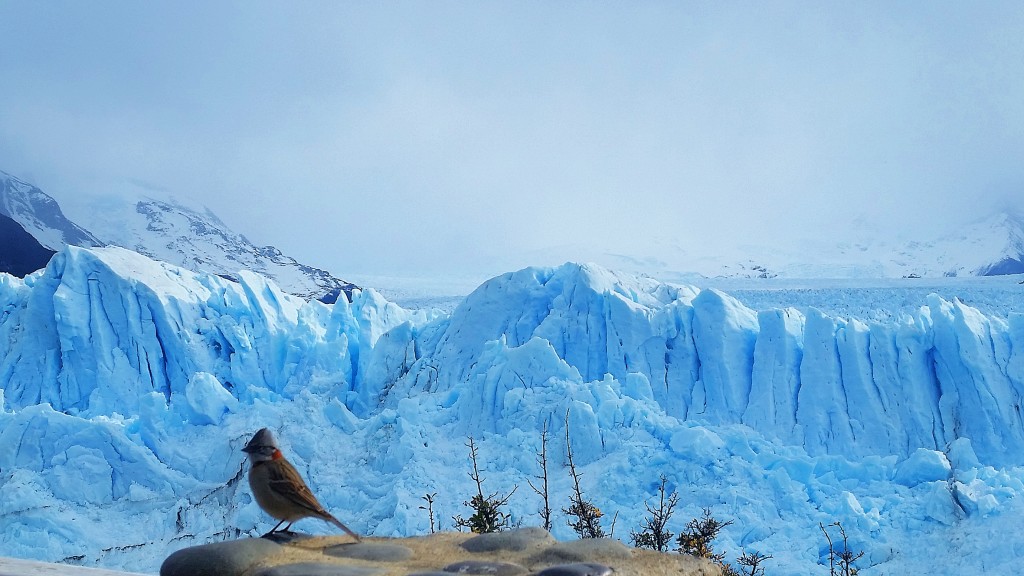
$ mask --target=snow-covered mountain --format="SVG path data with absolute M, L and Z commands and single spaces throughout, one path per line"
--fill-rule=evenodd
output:
M 931 241 L 920 239 L 894 241 L 880 233 L 864 234 L 865 241 L 841 245 L 828 257 L 839 262 L 848 262 L 868 270 L 878 270 L 883 277 L 905 277 L 980 276 L 1024 273 L 1024 217 L 1014 212 L 1002 212 L 964 225 Z M 801 270 L 797 269 L 787 272 L 791 275 Z
M 67 219 L 56 201 L 38 188 L 0 170 L 0 213 L 17 222 L 44 247 L 56 251 L 67 245 L 91 247 L 100 246 L 105 244 L 89 232 Z
M 657 256 L 639 257 L 634 254 L 573 249 L 586 255 L 586 259 L 612 268 L 647 274 L 666 281 L 693 282 L 705 278 L 796 279 L 896 278 L 981 276 L 1024 273 L 1024 215 L 1011 211 L 994 214 L 984 219 L 966 223 L 934 238 L 914 237 L 892 230 L 883 230 L 863 221 L 857 229 L 857 241 L 837 242 L 831 238 L 805 239 L 796 250 L 773 245 L 770 240 L 760 244 L 725 248 L 689 245 L 665 239 L 650 248 Z M 545 254 L 538 254 L 536 261 L 549 261 Z
M 1024 217 L 1016 213 L 1006 213 L 996 216 L 983 223 L 992 233 L 991 246 L 1001 246 L 998 257 L 973 270 L 975 274 L 988 276 L 993 275 L 1018 274 L 1024 273 Z M 960 236 L 965 241 L 984 238 L 981 234 L 972 234 L 968 231 Z
M 90 210 L 79 212 L 79 217 L 85 225 L 105 239 L 108 244 L 123 247 L 153 258 L 193 270 L 213 273 L 232 279 L 237 279 L 239 270 L 249 270 L 271 279 L 287 293 L 332 302 L 343 293 L 348 295 L 356 286 L 332 276 L 328 271 L 301 264 L 272 246 L 256 246 L 243 235 L 234 232 L 208 209 L 191 207 L 177 201 L 144 198 L 128 201 L 118 198 L 108 198 L 92 205 Z
M 179 202 L 141 197 L 128 200 L 120 197 L 97 198 L 75 214 L 78 225 L 67 219 L 54 199 L 37 188 L 0 171 L 0 211 L 19 223 L 42 245 L 53 250 L 60 250 L 64 245 L 91 246 L 115 245 L 192 270 L 211 273 L 234 279 L 240 270 L 250 270 L 272 279 L 288 293 L 332 302 L 342 294 L 350 294 L 355 285 L 332 276 L 328 271 L 301 264 L 272 246 L 256 246 L 244 236 L 234 232 L 209 210 L 187 206 Z M 0 252 L 16 252 L 14 246 L 4 246 Z
M 808 239 L 797 252 L 768 244 L 733 247 L 720 251 L 663 240 L 647 248 L 658 256 L 645 256 L 574 246 L 536 252 L 533 261 L 553 264 L 564 261 L 567 253 L 575 260 L 589 261 L 617 270 L 646 274 L 667 282 L 699 283 L 706 278 L 804 279 L 809 278 L 900 278 L 969 276 L 1024 273 L 1024 216 L 1011 211 L 966 224 L 934 239 L 904 238 L 892 231 L 877 230 L 862 221 L 858 242 L 832 243 L 827 239 Z M 85 246 L 116 245 L 193 270 L 209 272 L 233 278 L 239 269 L 249 269 L 272 279 L 288 293 L 331 301 L 342 293 L 349 294 L 355 286 L 326 271 L 300 263 L 271 246 L 258 246 L 234 231 L 208 209 L 168 199 L 154 199 L 139 193 L 133 197 L 96 197 L 74 203 L 76 224 L 67 219 L 54 199 L 33 186 L 0 171 L 0 211 L 19 223 L 43 246 L 55 251 L 67 244 Z M 1 259 L 12 248 L 0 246 Z
M 963 303 L 975 299 L 966 285 L 954 297 L 926 296 L 907 312 L 876 320 L 834 316 L 803 306 L 750 309 L 723 291 L 669 285 L 588 265 L 530 268 L 495 278 L 481 286 L 449 314 L 405 310 L 368 289 L 330 306 L 289 296 L 258 275 L 243 272 L 237 283 L 157 262 L 121 248 L 68 248 L 55 255 L 45 271 L 22 279 L 0 275 L 0 550 L 16 556 L 153 571 L 168 552 L 187 545 L 264 532 L 272 524 L 247 493 L 241 448 L 256 428 L 271 427 L 324 504 L 355 530 L 381 536 L 427 533 L 423 495 L 436 493 L 434 511 L 447 529 L 475 488 L 467 472 L 466 436 L 476 438 L 488 490 L 506 492 L 536 476 L 541 428 L 549 427 L 552 502 L 565 502 L 571 488 L 561 466 L 567 424 L 586 492 L 608 516 L 617 511 L 618 538 L 639 525 L 662 473 L 681 498 L 672 531 L 709 506 L 718 517 L 732 519 L 718 545 L 732 558 L 744 550 L 772 554 L 771 574 L 818 574 L 827 548 L 817 525 L 841 520 L 854 547 L 865 551 L 860 574 L 1006 573 L 1019 566 L 1024 551 L 1008 538 L 1024 513 L 1024 426 L 1017 408 L 1024 397 L 1024 318 L 1017 281 L 1004 282 L 1006 308 L 987 314 Z M 509 503 L 513 518 L 536 524 L 539 500 L 521 489 Z M 298 528 L 320 533 L 330 527 L 305 520 Z M 572 537 L 562 518 L 556 518 L 556 537 Z

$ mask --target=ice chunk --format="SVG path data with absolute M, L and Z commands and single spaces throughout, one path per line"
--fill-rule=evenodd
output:
M 983 483 L 976 480 L 969 483 L 964 483 L 959 481 L 953 482 L 953 491 L 956 501 L 969 516 L 978 516 L 985 517 L 999 510 L 999 502 L 995 495 L 985 490 Z
M 973 449 L 971 442 L 969 438 L 958 438 L 949 444 L 947 454 L 953 468 L 957 470 L 968 470 L 980 467 L 981 465 Z
M 100 450 L 86 446 L 69 446 L 67 449 L 55 455 L 51 462 L 52 467 L 50 471 L 52 484 L 56 492 L 71 496 L 72 501 L 82 504 L 108 504 L 114 499 L 111 489 L 113 482 L 113 469 Z
M 228 392 L 214 375 L 206 372 L 198 372 L 190 378 L 185 389 L 185 396 L 192 413 L 190 417 L 191 421 L 200 425 L 220 423 L 226 413 L 235 410 L 238 406 L 238 401 Z
M 945 454 L 937 451 L 919 448 L 908 458 L 897 465 L 893 479 L 897 483 L 907 486 L 912 486 L 922 483 L 949 479 L 952 471 L 951 465 Z
M 670 442 L 670 446 L 673 451 L 681 456 L 697 460 L 712 460 L 718 458 L 725 447 L 725 443 L 719 435 L 704 427 L 695 426 L 681 428 L 672 435 Z

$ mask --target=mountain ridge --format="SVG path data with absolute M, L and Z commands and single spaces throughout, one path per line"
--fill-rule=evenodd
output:
M 120 212 L 119 220 L 126 224 L 114 244 L 153 258 L 192 269 L 208 270 L 232 280 L 237 280 L 237 270 L 251 270 L 272 279 L 287 292 L 307 298 L 315 298 L 331 304 L 343 293 L 349 298 L 356 285 L 336 278 L 327 271 L 300 263 L 273 246 L 257 246 L 246 237 L 231 230 L 216 214 L 205 208 L 201 211 L 189 207 L 179 202 L 142 197 L 134 203 L 134 211 L 126 204 Z M 154 235 L 161 242 L 154 242 Z
M 676 240 L 662 239 L 657 242 L 658 257 L 647 257 L 608 251 L 596 253 L 589 251 L 586 259 L 606 267 L 627 272 L 646 274 L 664 281 L 690 283 L 717 278 L 740 279 L 818 279 L 955 277 L 963 276 L 1007 275 L 1024 273 L 1024 215 L 1008 210 L 972 221 L 930 238 L 909 237 L 904 233 L 880 230 L 867 223 L 860 224 L 857 240 L 836 242 L 830 239 L 813 238 L 802 240 L 798 249 L 761 245 L 747 245 L 718 251 L 693 247 Z M 543 260 L 545 255 L 539 253 L 537 260 Z
M 1001 214 L 1008 229 L 1008 239 L 1001 259 L 979 269 L 980 275 L 1003 275 L 1024 273 L 1024 216 L 1016 212 L 1009 211 Z
M 101 246 L 105 244 L 89 232 L 68 219 L 62 211 L 57 201 L 35 186 L 0 170 L 0 213 L 17 222 L 42 245 L 55 252 L 65 245 L 77 245 L 87 247 Z
M 567 261 L 590 261 L 611 269 L 650 275 L 663 281 L 689 283 L 718 278 L 785 279 L 908 278 L 1003 275 L 1024 273 L 1024 216 L 1007 209 L 930 239 L 900 237 L 898 232 L 873 228 L 869 222 L 860 222 L 858 240 L 833 243 L 827 239 L 809 239 L 797 250 L 777 249 L 763 245 L 740 247 L 731 252 L 700 251 L 677 241 L 660 240 L 644 250 L 660 252 L 660 257 L 643 257 L 636 254 L 572 246 L 534 252 L 532 264 L 555 265 Z M 14 219 L 50 251 L 67 244 L 87 246 L 116 245 L 196 271 L 209 271 L 235 280 L 239 269 L 249 269 L 275 280 L 286 292 L 331 303 L 344 293 L 348 299 L 355 284 L 339 279 L 326 270 L 303 264 L 272 246 L 259 246 L 230 228 L 206 206 L 192 207 L 173 199 L 159 199 L 139 194 L 131 198 L 104 197 L 85 204 L 75 223 L 65 217 L 58 202 L 34 186 L 0 171 L 0 212 Z
M 212 273 L 236 281 L 239 270 L 251 270 L 272 279 L 285 291 L 306 298 L 314 298 L 331 304 L 344 294 L 348 299 L 356 285 L 335 277 L 330 272 L 300 263 L 272 246 L 258 246 L 231 230 L 219 217 L 207 208 L 193 208 L 176 201 L 141 197 L 132 200 L 107 198 L 100 200 L 86 214 L 88 221 L 81 225 L 67 218 L 56 200 L 37 187 L 0 170 L 0 213 L 18 224 L 44 248 L 52 253 L 67 245 L 89 247 L 118 246 L 195 271 Z M 25 247 L 6 243 L 0 250 L 0 260 L 13 260 Z M 16 268 L 20 276 L 46 265 L 38 256 L 32 262 L 35 268 L 25 271 L 25 263 Z

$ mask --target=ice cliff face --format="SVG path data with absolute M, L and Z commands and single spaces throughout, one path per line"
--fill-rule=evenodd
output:
M 986 561 L 986 566 L 1014 566 L 1016 554 L 1002 554 L 986 534 L 1016 517 L 1024 487 L 1020 401 L 1024 379 L 1024 314 L 990 318 L 959 302 L 930 297 L 917 314 L 871 323 L 793 309 L 752 311 L 723 292 L 671 286 L 575 264 L 505 274 L 482 285 L 450 315 L 405 310 L 366 290 L 331 306 L 290 296 L 256 274 L 241 274 L 238 283 L 160 263 L 121 248 L 65 248 L 46 269 L 23 280 L 0 274 L 0 491 L 0 547 L 13 555 L 153 570 L 166 553 L 181 546 L 264 531 L 271 526 L 247 494 L 241 448 L 255 429 L 271 426 L 322 502 L 354 529 L 377 535 L 417 534 L 428 530 L 422 495 L 441 491 L 435 511 L 441 519 L 462 513 L 469 487 L 464 440 L 477 437 L 490 489 L 507 491 L 537 474 L 535 456 L 542 426 L 549 427 L 551 455 L 563 454 L 566 421 L 589 493 L 628 528 L 638 526 L 661 473 L 686 499 L 679 514 L 693 517 L 705 505 L 738 522 L 723 540 L 731 555 L 754 548 L 780 558 L 777 574 L 807 574 L 822 559 L 816 523 L 841 519 L 858 545 L 871 551 L 864 564 L 909 573 Z M 537 503 L 525 497 L 512 503 L 512 514 L 532 524 Z M 947 554 L 925 554 L 920 542 L 948 543 L 951 530 L 959 537 Z M 551 486 L 556 502 L 569 491 L 567 479 L 556 473 Z M 327 530 L 310 520 L 303 530 Z M 555 535 L 571 536 L 560 523 Z
M 360 305 L 328 307 L 288 295 L 259 275 L 243 272 L 237 283 L 212 275 L 195 273 L 115 247 L 86 250 L 70 246 L 53 258 L 48 267 L 22 284 L 8 277 L 4 287 L 7 305 L 1 326 L 8 345 L 3 351 L 4 388 L 7 405 L 20 406 L 49 403 L 54 409 L 86 417 L 116 413 L 136 414 L 147 394 L 158 393 L 167 401 L 185 398 L 197 374 L 216 375 L 219 386 L 239 400 L 252 401 L 262 391 L 276 394 L 289 387 L 304 387 L 315 366 L 338 376 L 349 386 L 360 348 L 371 348 L 370 335 L 391 326 L 356 326 L 352 315 L 361 313 Z M 359 302 L 374 300 L 369 294 Z
M 470 382 L 486 390 L 528 387 L 566 372 L 581 383 L 611 378 L 621 383 L 641 378 L 660 408 L 672 417 L 721 424 L 743 424 L 787 444 L 804 446 L 811 454 L 908 455 L 919 447 L 940 451 L 960 437 L 970 438 L 985 463 L 1024 464 L 1024 428 L 1019 410 L 1024 387 L 1024 314 L 992 319 L 961 303 L 931 296 L 919 312 L 884 323 L 829 317 L 812 308 L 806 315 L 795 309 L 751 311 L 725 293 L 714 290 L 700 291 L 623 278 L 595 267 L 569 265 L 556 269 L 529 269 L 488 281 L 457 308 L 442 329 L 415 344 L 423 355 L 398 382 L 441 391 Z M 536 358 L 519 360 L 533 366 L 552 366 L 551 371 L 524 369 L 519 382 L 498 382 L 505 374 L 494 374 L 493 347 L 503 348 L 503 354 L 534 354 Z M 507 419 L 499 394 L 482 421 Z

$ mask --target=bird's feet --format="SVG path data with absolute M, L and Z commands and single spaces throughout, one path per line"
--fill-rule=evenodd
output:
M 284 529 L 280 529 L 278 530 L 272 530 L 262 535 L 261 538 L 268 538 L 274 540 L 291 539 L 299 535 L 299 533 L 290 530 Z

